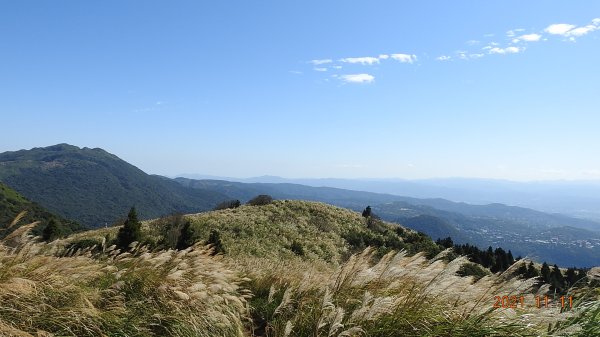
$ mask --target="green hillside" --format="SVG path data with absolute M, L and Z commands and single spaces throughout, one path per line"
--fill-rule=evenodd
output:
M 0 300 L 0 334 L 10 336 L 46 335 L 75 336 L 270 336 L 304 336 L 308 337 L 357 336 L 543 336 L 566 335 L 590 336 L 597 331 L 594 321 L 598 311 L 598 295 L 589 288 L 580 288 L 573 310 L 564 311 L 553 307 L 541 309 L 532 307 L 536 295 L 547 293 L 548 287 L 538 288 L 535 281 L 517 277 L 513 274 L 518 264 L 501 274 L 485 273 L 476 278 L 459 276 L 466 266 L 473 266 L 464 258 L 455 258 L 450 263 L 431 240 L 412 231 L 344 209 L 320 203 L 297 201 L 276 201 L 271 203 L 147 221 L 142 224 L 143 247 L 131 245 L 127 253 L 120 253 L 111 246 L 120 227 L 104 228 L 76 234 L 50 244 L 23 242 L 24 248 L 33 245 L 36 249 L 22 252 L 5 249 L 0 239 Z M 493 309 L 495 294 L 519 294 L 529 306 Z M 191 247 L 178 250 L 168 248 L 173 227 L 189 234 Z M 213 252 L 202 247 L 212 243 Z
M 175 212 L 191 213 L 209 209 L 227 197 L 214 192 L 188 189 L 167 178 L 149 175 L 132 165 L 101 149 L 80 148 L 65 144 L 4 153 L 0 154 L 0 181 L 13 188 L 26 197 L 63 216 L 91 227 L 103 226 L 115 222 L 120 214 L 124 214 L 130 206 L 136 206 L 142 218 L 152 218 Z
M 34 228 L 34 234 L 40 234 L 42 229 L 47 225 L 49 220 L 53 219 L 57 220 L 60 227 L 59 230 L 62 234 L 66 235 L 82 229 L 81 225 L 73 221 L 68 220 L 50 212 L 37 204 L 30 201 L 15 191 L 4 184 L 0 183 L 0 238 L 3 238 L 22 225 L 34 222 L 39 220 L 39 225 Z M 12 222 L 22 211 L 26 212 L 19 222 L 9 229 L 3 229 Z
M 0 154 L 0 180 L 26 197 L 55 213 L 91 227 L 101 227 L 112 224 L 124 215 L 131 206 L 135 206 L 141 219 L 154 218 L 174 213 L 193 213 L 213 209 L 220 201 L 235 199 L 244 202 L 259 194 L 267 194 L 277 199 L 289 199 L 318 201 L 360 211 L 368 205 L 384 220 L 400 223 L 429 235 L 434 239 L 451 236 L 455 242 L 475 244 L 484 250 L 490 246 L 508 248 L 516 255 L 526 256 L 538 261 L 546 261 L 564 266 L 590 267 L 598 264 L 600 257 L 600 233 L 583 229 L 594 225 L 589 221 L 575 219 L 560 215 L 543 213 L 523 208 L 496 204 L 486 205 L 471 205 L 439 199 L 421 199 L 325 187 L 314 187 L 295 184 L 244 183 L 215 180 L 172 179 L 147 174 L 132 165 L 101 149 L 80 148 L 64 144 Z

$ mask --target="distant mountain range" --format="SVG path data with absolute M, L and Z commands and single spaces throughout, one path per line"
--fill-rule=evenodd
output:
M 237 178 L 222 178 L 210 176 L 191 174 L 182 174 L 181 177 L 196 179 L 213 179 L 252 183 L 290 183 L 322 187 L 331 187 L 361 191 L 407 196 L 417 198 L 441 198 L 453 201 L 474 204 L 482 204 L 499 203 L 530 208 L 549 213 L 560 213 L 572 216 L 600 221 L 600 180 L 580 181 L 552 181 L 520 182 L 490 179 L 456 178 L 427 179 L 417 180 L 387 179 L 289 179 L 273 176 L 265 176 L 241 179 Z
M 434 239 L 450 236 L 457 242 L 476 244 L 484 249 L 491 245 L 513 250 L 514 255 L 528 256 L 566 266 L 588 266 L 600 264 L 600 224 L 594 221 L 575 218 L 558 214 L 550 214 L 521 207 L 507 206 L 502 204 L 474 205 L 441 199 L 421 199 L 390 194 L 359 191 L 329 187 L 318 187 L 283 182 L 281 178 L 265 177 L 255 179 L 262 182 L 239 182 L 211 179 L 169 178 L 147 174 L 134 166 L 101 149 L 80 148 L 65 144 L 0 154 L 0 181 L 32 200 L 62 216 L 96 228 L 112 223 L 126 214 L 129 207 L 136 206 L 141 218 L 148 219 L 176 212 L 195 213 L 211 209 L 222 201 L 236 199 L 244 202 L 259 194 L 268 194 L 277 199 L 294 199 L 319 201 L 360 211 L 368 205 L 372 206 L 375 213 L 385 220 L 398 222 L 428 234 Z

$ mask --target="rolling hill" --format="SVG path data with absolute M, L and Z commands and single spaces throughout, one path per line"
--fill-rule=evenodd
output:
M 498 246 L 510 249 L 517 255 L 526 256 L 541 261 L 546 260 L 566 266 L 591 267 L 600 264 L 600 233 L 586 229 L 598 225 L 593 221 L 574 218 L 558 214 L 549 214 L 525 208 L 499 204 L 479 205 L 472 205 L 440 199 L 421 199 L 384 194 L 346 190 L 328 187 L 315 187 L 285 183 L 245 183 L 216 180 L 196 180 L 185 178 L 174 178 L 184 186 L 207 191 L 215 191 L 245 202 L 257 194 L 268 194 L 278 199 L 314 200 L 360 211 L 367 205 L 371 205 L 376 214 L 385 220 L 399 223 L 425 233 L 435 239 L 451 236 L 455 242 L 475 244 L 480 247 Z
M 598 295 L 594 288 L 595 272 L 583 278 L 576 290 L 578 300 L 570 312 L 554 306 L 541 309 L 535 306 L 535 297 L 551 293 L 548 285 L 517 276 L 514 272 L 527 261 L 520 261 L 502 273 L 492 273 L 446 251 L 426 237 L 396 225 L 378 221 L 372 223 L 358 212 L 315 202 L 280 200 L 264 205 L 227 209 L 143 222 L 140 239 L 145 246 L 131 244 L 127 253 L 118 252 L 112 245 L 120 227 L 103 228 L 76 234 L 50 244 L 25 242 L 36 246 L 35 254 L 28 254 L 17 269 L 11 263 L 0 263 L 0 273 L 12 275 L 0 289 L 3 305 L 0 309 L 0 334 L 51 333 L 57 335 L 96 336 L 100 330 L 104 335 L 132 335 L 157 336 L 428 336 L 554 336 L 576 331 L 582 336 L 590 336 L 597 328 L 594 323 L 598 310 Z M 179 234 L 191 237 L 189 247 L 176 249 L 164 245 L 174 225 L 169 221 L 181 221 Z M 527 305 L 517 308 L 494 308 L 494 294 L 519 294 Z M 14 253 L 3 249 L 0 239 L 0 262 L 10 261 Z M 477 277 L 461 274 L 474 266 L 483 273 Z M 219 254 L 204 247 L 208 242 L 219 248 Z M 72 247 L 88 247 L 76 251 Z
M 173 181 L 164 177 L 149 175 L 132 165 L 101 149 L 81 148 L 66 144 L 4 153 L 0 154 L 0 181 L 14 189 L 29 199 L 66 218 L 75 220 L 87 226 L 96 227 L 111 224 L 124 215 L 131 206 L 136 206 L 142 218 L 151 218 L 175 212 L 191 213 L 209 209 L 227 197 L 214 192 L 188 189 Z
M 177 212 L 194 213 L 211 209 L 221 201 L 235 199 L 244 202 L 259 194 L 268 194 L 277 199 L 287 199 L 319 201 L 361 212 L 369 204 L 382 219 L 403 224 L 423 232 L 435 239 L 451 236 L 455 242 L 475 244 L 482 248 L 501 246 L 511 250 L 517 255 L 528 256 L 540 261 L 544 260 L 562 265 L 583 267 L 597 265 L 600 260 L 600 233 L 588 231 L 598 223 L 557 214 L 550 214 L 523 208 L 499 204 L 473 205 L 440 199 L 419 199 L 393 195 L 284 183 L 246 183 L 217 180 L 197 180 L 185 178 L 170 179 L 162 176 L 149 175 L 132 165 L 101 149 L 80 148 L 65 144 L 0 154 L 0 181 L 53 212 L 92 227 L 98 227 L 113 223 L 125 215 L 129 207 L 136 206 L 142 219 L 153 218 Z

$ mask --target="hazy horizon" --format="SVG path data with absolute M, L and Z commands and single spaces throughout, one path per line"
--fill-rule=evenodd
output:
M 214 3 L 146 1 L 143 6 L 135 2 L 109 1 L 98 3 L 70 1 L 30 5 L 27 1 L 4 3 L 0 12 L 1 41 L 5 47 L 0 55 L 3 137 L 0 152 L 46 146 L 64 142 L 82 147 L 101 147 L 149 173 L 171 176 L 186 172 L 229 177 L 274 176 L 312 178 L 322 177 L 427 179 L 445 177 L 466 177 L 520 181 L 575 180 L 600 180 L 600 141 L 596 68 L 600 53 L 600 3 L 531 1 L 526 3 L 514 0 L 500 3 L 376 1 L 366 6 L 341 1 L 289 3 L 271 1 L 256 3 L 226 1 Z

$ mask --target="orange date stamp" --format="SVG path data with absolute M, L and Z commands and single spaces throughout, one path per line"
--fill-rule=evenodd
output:
M 494 296 L 494 301 L 493 308 L 496 309 L 502 308 L 506 309 L 511 308 L 515 309 L 520 308 L 552 308 L 573 309 L 573 296 L 563 296 L 551 298 L 547 295 L 534 297 L 534 301 L 528 302 L 524 296 L 510 295 L 512 296 Z

